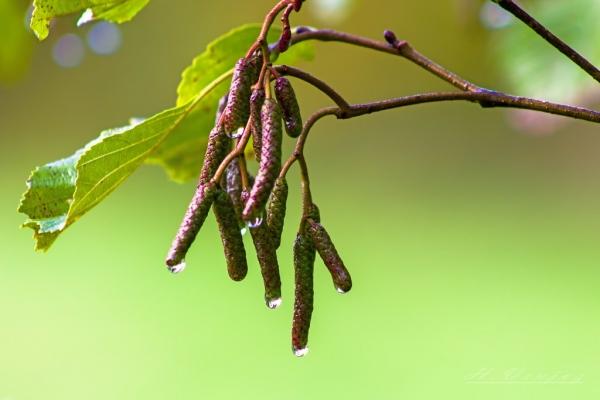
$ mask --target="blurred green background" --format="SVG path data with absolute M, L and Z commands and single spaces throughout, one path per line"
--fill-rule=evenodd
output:
M 185 273 L 173 277 L 163 266 L 163 258 L 195 186 L 172 184 L 158 167 L 145 167 L 61 237 L 47 254 L 34 253 L 30 231 L 17 228 L 25 218 L 15 211 L 31 168 L 70 154 L 105 128 L 124 124 L 131 116 L 146 116 L 173 105 L 180 72 L 213 38 L 241 23 L 259 21 L 273 1 L 227 2 L 180 0 L 176 2 L 154 1 L 132 22 L 118 26 L 123 43 L 115 53 L 105 57 L 88 51 L 76 68 L 62 68 L 53 61 L 54 47 L 63 34 L 75 34 L 84 39 L 93 26 L 75 28 L 76 17 L 60 19 L 45 42 L 23 41 L 33 47 L 29 69 L 0 86 L 0 159 L 2 174 L 0 245 L 0 400 L 59 399 L 322 399 L 342 397 L 349 399 L 597 399 L 600 394 L 600 295 L 600 246 L 600 138 L 596 125 L 571 121 L 544 135 L 516 130 L 504 110 L 483 110 L 469 103 L 423 105 L 347 121 L 325 120 L 315 128 L 307 147 L 315 199 L 321 209 L 324 221 L 353 276 L 354 289 L 344 297 L 337 294 L 323 265 L 317 260 L 315 307 L 308 357 L 295 359 L 289 345 L 293 290 L 291 244 L 299 214 L 298 188 L 293 186 L 284 241 L 279 253 L 284 285 L 284 304 L 275 312 L 264 308 L 262 285 L 252 250 L 251 272 L 242 284 L 228 281 L 217 231 L 212 216 L 193 246 Z M 341 2 L 309 0 L 293 23 L 337 28 L 376 38 L 388 27 L 429 56 L 479 84 L 511 91 L 498 64 L 495 41 L 504 31 L 490 32 L 481 25 L 481 1 L 398 2 L 392 0 Z M 337 44 L 318 44 L 317 60 L 302 67 L 330 82 L 354 103 L 448 87 L 403 60 Z M 305 114 L 328 102 L 319 94 L 299 83 L 297 87 Z M 583 81 L 593 93 L 593 80 Z

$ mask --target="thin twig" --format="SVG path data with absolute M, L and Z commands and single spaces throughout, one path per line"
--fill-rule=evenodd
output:
M 355 117 L 366 114 L 407 106 L 426 103 L 448 101 L 456 101 L 460 100 L 481 103 L 485 103 L 487 108 L 502 107 L 525 109 L 563 116 L 598 123 L 600 123 L 600 112 L 582 107 L 573 106 L 555 103 L 524 97 L 508 95 L 500 92 L 488 91 L 480 92 L 444 92 L 426 93 L 413 95 L 370 103 L 351 105 L 348 110 L 337 109 L 336 115 L 341 119 L 346 119 Z
M 306 72 L 297 68 L 285 65 L 278 65 L 273 68 L 282 75 L 287 75 L 295 77 L 304 81 L 310 84 L 318 89 L 328 96 L 336 105 L 342 109 L 348 108 L 349 106 L 348 102 L 335 90 L 325 82 Z
M 477 91 L 479 87 L 445 68 L 417 51 L 407 41 L 397 41 L 393 44 L 375 40 L 344 32 L 328 29 L 324 29 L 318 30 L 311 29 L 292 36 L 292 45 L 307 40 L 332 41 L 345 43 L 403 57 L 416 64 L 438 77 L 458 88 L 467 91 Z
M 246 58 L 248 58 L 259 48 L 263 47 L 263 55 L 264 53 L 264 47 L 267 42 L 267 36 L 270 28 L 278 14 L 289 5 L 289 0 L 280 0 L 269 12 L 264 19 L 262 27 L 259 35 L 257 39 L 253 45 L 249 49 L 246 54 Z
M 532 16 L 512 0 L 492 0 L 504 9 L 523 22 L 549 43 L 566 56 L 598 82 L 600 82 L 600 70 L 578 52 L 571 47 L 555 35 Z
M 213 177 L 211 181 L 214 183 L 220 182 L 221 177 L 225 171 L 227 167 L 234 159 L 243 154 L 246 146 L 250 138 L 251 134 L 251 129 L 253 122 L 253 118 L 254 117 L 250 116 L 244 129 L 242 136 L 238 140 L 238 142 L 235 147 L 223 160 L 219 166 Z
M 293 152 L 283 165 L 279 175 L 279 179 L 285 177 L 290 168 L 298 158 L 303 156 L 304 147 L 308 134 L 316 122 L 327 115 L 336 115 L 341 109 L 337 107 L 329 107 L 320 110 L 312 114 L 305 123 L 301 134 L 298 138 Z
M 296 158 L 300 166 L 301 172 L 302 198 L 303 196 L 303 216 L 307 216 L 311 214 L 313 204 L 312 195 L 310 187 L 310 182 L 307 164 L 303 154 Z

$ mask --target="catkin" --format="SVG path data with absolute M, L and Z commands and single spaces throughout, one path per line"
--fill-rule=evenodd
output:
M 215 198 L 213 205 L 213 209 L 219 229 L 230 278 L 235 281 L 240 281 L 246 276 L 248 269 L 244 245 L 233 203 L 228 194 L 224 190 L 219 190 Z
M 243 128 L 247 121 L 249 113 L 249 99 L 252 85 L 256 79 L 256 70 L 259 64 L 241 57 L 235 65 L 228 98 L 227 104 L 224 111 L 222 120 L 225 130 L 228 135 L 234 134 L 239 128 Z
M 206 152 L 205 153 L 203 164 L 200 174 L 200 182 L 204 183 L 210 181 L 214 175 L 223 159 L 224 159 L 230 150 L 232 141 L 225 133 L 222 128 L 216 127 L 215 126 L 209 135 Z
M 257 161 L 260 162 L 261 151 L 262 145 L 262 134 L 261 113 L 261 109 L 265 99 L 265 90 L 262 88 L 254 89 L 250 98 L 250 118 L 252 118 L 252 132 L 253 148 L 255 155 Z
M 302 119 L 299 105 L 293 88 L 290 81 L 286 77 L 281 77 L 276 79 L 274 87 L 275 87 L 275 95 L 281 107 L 286 131 L 289 136 L 296 139 L 302 132 Z
M 217 191 L 216 185 L 212 183 L 200 183 L 189 205 L 180 227 L 168 253 L 166 260 L 166 265 L 172 272 L 176 271 L 176 267 L 183 263 L 188 250 L 204 222 L 207 216 Z
M 243 219 L 246 221 L 251 221 L 261 214 L 264 207 L 272 190 L 281 168 L 281 150 L 282 134 L 281 113 L 278 105 L 276 101 L 272 99 L 266 99 L 261 110 L 262 138 L 262 143 L 261 154 L 258 173 L 252 188 L 247 202 L 243 212 Z
M 280 53 L 286 52 L 291 43 L 292 34 L 291 29 L 291 28 L 288 22 L 284 24 L 283 30 L 278 41 L 278 49 Z
M 245 224 L 242 219 L 242 214 L 244 203 L 241 198 L 242 192 L 242 179 L 238 161 L 234 159 L 228 166 L 224 178 L 224 183 L 223 187 L 225 187 L 234 207 L 240 230 Z
M 337 291 L 341 293 L 347 293 L 352 287 L 352 282 L 350 274 L 345 266 L 334 245 L 329 234 L 321 224 L 310 219 L 307 222 L 307 230 L 321 258 L 328 269 L 332 277 L 334 285 Z
M 270 308 L 275 308 L 281 303 L 281 283 L 278 260 L 275 247 L 273 245 L 271 235 L 267 226 L 264 223 L 249 229 L 252 237 L 260 267 L 265 291 L 264 296 L 266 305 Z
M 213 202 L 217 190 L 216 186 L 211 180 L 219 165 L 229 150 L 231 141 L 219 127 L 214 127 L 209 136 L 207 147 L 197 189 L 189 205 L 185 215 L 167 256 L 166 263 L 170 270 L 174 272 L 174 268 L 182 263 L 189 249 L 205 220 Z
M 276 249 L 280 247 L 282 233 L 284 225 L 286 210 L 286 205 L 288 194 L 288 185 L 285 178 L 278 178 L 276 182 L 267 206 L 267 225 L 271 232 L 273 239 L 273 244 Z
M 313 308 L 314 295 L 313 288 L 313 283 L 314 263 L 316 256 L 315 248 L 304 227 L 301 230 L 297 235 L 294 245 L 293 258 L 294 256 L 295 284 L 295 295 L 294 310 L 292 328 L 292 349 L 297 356 L 305 355 L 307 348 L 308 338 Z

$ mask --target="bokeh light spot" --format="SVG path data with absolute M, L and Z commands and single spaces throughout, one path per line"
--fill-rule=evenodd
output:
M 53 60 L 60 66 L 66 68 L 71 68 L 79 66 L 84 58 L 85 48 L 82 39 L 75 34 L 70 33 L 62 36 L 55 44 L 53 48 Z
M 122 35 L 120 29 L 114 24 L 103 21 L 94 25 L 87 34 L 87 42 L 92 51 L 97 54 L 104 55 L 108 55 L 117 51 L 121 45 L 122 41 Z
M 506 27 L 511 24 L 512 20 L 512 16 L 508 12 L 501 8 L 496 4 L 491 2 L 487 2 L 482 5 L 480 12 L 480 19 L 483 26 L 489 29 L 501 29 Z
M 313 13 L 315 17 L 331 25 L 335 25 L 340 23 L 347 19 L 351 12 L 355 3 L 355 0 L 311 0 L 310 9 Z

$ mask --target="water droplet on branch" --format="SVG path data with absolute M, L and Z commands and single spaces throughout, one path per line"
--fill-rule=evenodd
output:
M 173 266 L 169 266 L 168 268 L 170 272 L 174 274 L 178 274 L 185 270 L 186 266 L 186 264 L 185 259 L 178 264 Z
M 268 308 L 273 309 L 275 309 L 279 307 L 282 303 L 282 298 L 280 297 L 277 298 L 268 300 L 267 303 Z
M 263 220 L 263 218 L 262 217 L 258 217 L 253 221 L 248 223 L 248 227 L 252 229 L 252 228 L 256 228 L 260 226 L 262 224 Z
M 242 127 L 240 127 L 237 131 L 230 133 L 226 133 L 227 136 L 232 139 L 236 139 L 242 136 L 244 132 L 244 128 Z
M 306 348 L 294 349 L 293 348 L 294 355 L 297 357 L 304 357 L 309 351 L 308 347 L 304 347 Z

